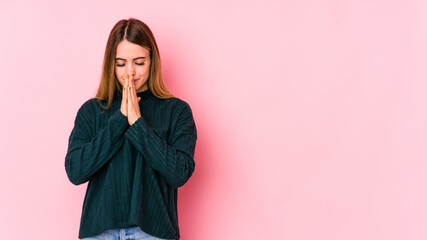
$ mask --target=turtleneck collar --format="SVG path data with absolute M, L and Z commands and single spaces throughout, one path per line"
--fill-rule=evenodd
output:
M 145 90 L 140 92 L 137 92 L 137 96 L 140 97 L 142 98 L 140 99 L 146 99 L 152 96 L 154 96 L 154 95 L 149 88 Z M 118 101 L 121 101 L 122 99 L 122 92 L 116 91 L 115 94 L 114 99 Z
M 140 97 L 142 98 L 140 99 L 144 99 L 148 97 L 153 95 L 150 89 L 148 87 L 146 90 L 139 92 L 137 92 L 137 96 Z

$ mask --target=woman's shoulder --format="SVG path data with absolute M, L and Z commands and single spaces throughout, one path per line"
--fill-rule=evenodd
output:
M 83 104 L 86 104 L 92 108 L 92 110 L 96 112 L 96 113 L 100 113 L 114 109 L 117 107 L 117 104 L 120 104 L 118 98 L 114 98 L 109 107 L 108 106 L 108 101 L 106 100 L 95 97 L 93 97 L 89 99 Z
M 83 102 L 78 111 L 79 112 L 89 114 L 89 113 L 91 114 L 95 111 L 102 110 L 100 104 L 105 105 L 107 105 L 108 102 L 95 97 L 92 97 Z
M 82 103 L 77 112 L 78 115 L 85 114 L 83 115 L 91 114 L 93 111 L 93 104 L 96 100 L 95 98 L 92 98 L 88 99 Z
M 172 98 L 162 99 L 160 100 L 164 102 L 164 103 L 169 105 L 171 106 L 173 110 L 178 111 L 186 109 L 190 111 L 191 111 L 191 108 L 188 102 L 180 98 L 176 97 L 170 97 Z

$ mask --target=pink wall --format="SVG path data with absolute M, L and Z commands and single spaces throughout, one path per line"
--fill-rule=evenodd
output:
M 198 129 L 198 141 L 196 149 L 196 171 L 188 183 L 179 190 L 179 216 L 182 240 L 252 239 L 333 240 L 376 240 L 427 239 L 427 105 L 427 1 L 335 1 L 331 0 L 275 1 L 157 1 L 70 1 L 7 1 L 0 1 L 0 110 L 0 226 L 2 239 L 77 239 L 82 204 L 86 185 L 74 186 L 67 179 L 64 163 L 68 140 L 77 110 L 85 100 L 94 96 L 99 80 L 104 49 L 109 32 L 115 23 L 122 18 L 135 17 L 145 21 L 152 29 L 158 41 L 169 89 L 192 106 Z

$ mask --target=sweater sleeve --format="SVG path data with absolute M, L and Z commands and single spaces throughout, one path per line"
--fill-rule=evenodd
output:
M 88 100 L 79 110 L 75 119 L 75 124 L 69 137 L 68 148 L 65 160 L 65 167 L 68 178 L 73 184 L 78 185 L 84 183 L 89 180 L 92 176 L 96 172 L 109 161 L 120 148 L 124 141 L 124 137 L 122 135 L 129 125 L 127 118 L 119 111 L 112 114 L 105 127 L 99 130 L 95 136 L 91 136 L 94 119 L 94 113 L 91 105 Z
M 130 142 L 145 158 L 148 164 L 154 169 L 160 172 L 170 185 L 177 188 L 185 184 L 191 176 L 195 168 L 194 155 L 197 136 L 196 126 L 193 117 L 191 109 L 187 103 L 183 102 L 183 107 L 177 111 L 176 123 L 171 126 L 175 126 L 171 131 L 168 142 L 158 136 L 148 124 L 142 116 L 126 131 L 125 136 Z

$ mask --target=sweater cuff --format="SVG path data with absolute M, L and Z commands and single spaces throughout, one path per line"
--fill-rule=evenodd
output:
M 148 131 L 150 130 L 144 118 L 142 116 L 136 120 L 127 130 L 124 135 L 132 144 L 139 152 L 143 153 L 143 145 L 148 143 L 147 142 L 147 135 L 149 135 Z M 153 140 L 155 139 L 150 139 Z
M 125 135 L 125 137 L 129 138 L 135 141 L 136 142 L 138 142 L 139 132 L 145 132 L 145 118 L 144 120 L 142 116 L 136 120 L 129 128 L 126 132 Z
M 129 126 L 127 117 L 120 111 L 120 110 L 116 112 L 110 117 L 111 125 L 113 128 L 114 129 L 120 132 L 123 132 Z

